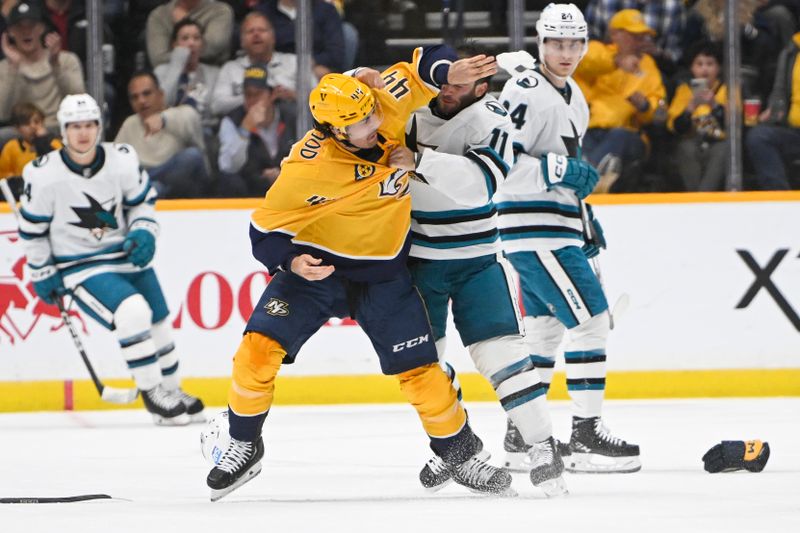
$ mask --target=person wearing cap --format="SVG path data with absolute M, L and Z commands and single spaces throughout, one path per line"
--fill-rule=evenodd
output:
M 254 196 L 263 196 L 278 176 L 281 160 L 287 155 L 296 139 L 294 122 L 282 120 L 281 113 L 275 105 L 275 92 L 268 82 L 269 78 L 267 68 L 255 64 L 245 70 L 243 78 L 244 103 L 222 119 L 219 134 L 220 148 L 218 160 L 220 172 L 218 191 L 221 196 L 241 197 Z
M 610 45 L 594 40 L 589 41 L 588 52 L 575 71 L 574 77 L 587 99 L 590 109 L 589 127 L 583 140 L 584 157 L 596 167 L 602 176 L 613 172 L 622 175 L 625 179 L 615 185 L 613 192 L 635 189 L 636 184 L 632 182 L 635 167 L 646 158 L 646 141 L 642 128 L 651 123 L 659 101 L 665 98 L 666 92 L 659 70 L 654 59 L 643 51 L 654 32 L 645 22 L 640 11 L 630 9 L 617 12 L 609 22 Z
M 682 0 L 590 0 L 585 11 L 585 16 L 588 26 L 590 39 L 604 40 L 607 35 L 609 21 L 614 14 L 624 9 L 635 9 L 640 11 L 647 26 L 654 30 L 654 38 L 649 44 L 647 51 L 658 63 L 663 72 L 665 67 L 674 69 L 675 64 L 681 59 L 683 51 L 683 33 L 686 26 L 687 14 L 686 2 Z
M 60 36 L 56 32 L 47 33 L 42 11 L 38 2 L 20 2 L 12 8 L 7 18 L 8 29 L 0 38 L 0 44 L 5 58 L 0 63 L 0 122 L 8 123 L 13 105 L 22 101 L 33 101 L 41 108 L 45 116 L 45 126 L 54 133 L 58 133 L 57 108 L 65 95 L 86 92 L 80 60 L 75 54 L 63 50 Z M 10 137 L 0 132 L 0 144 Z

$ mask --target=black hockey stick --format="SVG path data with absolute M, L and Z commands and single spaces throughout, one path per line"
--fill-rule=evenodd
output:
M 62 497 L 8 497 L 0 498 L 0 504 L 26 504 L 49 503 L 69 503 L 103 499 L 112 499 L 111 495 L 103 494 L 86 494 L 84 495 Z
M 66 311 L 60 297 L 56 297 L 56 304 L 60 312 L 63 321 L 67 327 L 70 333 L 76 348 L 79 352 L 97 390 L 103 400 L 111 403 L 126 404 L 133 402 L 136 398 L 138 394 L 138 389 L 122 389 L 110 387 L 103 384 L 98 378 L 78 336 L 73 324 Z M 0 191 L 4 197 L 14 215 L 19 223 L 21 216 L 12 193 L 5 180 L 0 180 Z
M 131 403 L 136 400 L 138 393 L 138 389 L 124 389 L 111 387 L 103 384 L 96 374 L 75 328 L 65 308 L 61 297 L 56 297 L 55 301 L 61 315 L 62 319 L 68 330 L 72 338 L 74 345 L 78 351 L 89 373 L 95 387 L 103 400 L 111 403 L 124 404 Z

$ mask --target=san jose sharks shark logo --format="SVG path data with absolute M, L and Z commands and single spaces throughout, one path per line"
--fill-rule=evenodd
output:
M 76 215 L 80 218 L 80 222 L 70 222 L 71 225 L 82 228 L 87 228 L 98 241 L 102 239 L 106 231 L 118 229 L 118 223 L 116 217 L 117 204 L 112 203 L 110 208 L 106 210 L 101 203 L 88 194 L 84 192 L 84 196 L 89 200 L 89 207 L 71 207 Z

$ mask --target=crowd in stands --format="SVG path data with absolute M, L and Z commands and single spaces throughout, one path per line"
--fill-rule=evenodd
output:
M 163 198 L 262 196 L 275 180 L 281 160 L 301 133 L 295 130 L 297 111 L 296 81 L 299 73 L 313 84 L 326 73 L 344 71 L 360 64 L 380 67 L 408 57 L 408 50 L 390 49 L 385 38 L 388 16 L 440 12 L 443 3 L 435 0 L 312 0 L 313 61 L 310 72 L 298 73 L 294 31 L 296 0 L 105 0 L 104 9 L 105 139 L 132 144 Z M 604 176 L 600 186 L 613 192 L 724 190 L 726 184 L 727 142 L 725 131 L 727 92 L 723 68 L 724 0 L 574 0 L 585 13 L 591 38 L 587 53 L 574 75 L 591 107 L 591 120 L 582 153 Z M 56 111 L 62 96 L 86 91 L 87 12 L 84 0 L 0 0 L 0 178 L 19 176 L 23 166 L 38 154 L 61 146 Z M 747 189 L 800 189 L 800 32 L 800 0 L 743 0 L 739 1 L 742 51 L 741 106 L 747 114 L 743 138 Z M 467 10 L 488 12 L 494 34 L 507 36 L 506 1 L 464 1 Z M 538 12 L 549 2 L 527 0 L 525 9 Z M 415 27 L 408 27 L 408 37 L 415 37 Z

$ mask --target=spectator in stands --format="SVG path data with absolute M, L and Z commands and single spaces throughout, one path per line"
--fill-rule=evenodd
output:
M 800 49 L 800 33 L 795 33 L 791 42 L 781 53 L 778 59 L 777 72 L 767 107 L 759 117 L 760 123 L 746 132 L 745 139 L 746 151 L 752 164 L 755 175 L 755 188 L 766 190 L 783 190 L 800 187 L 800 179 L 791 184 L 787 175 L 786 164 L 800 158 L 800 65 L 798 53 Z
M 221 123 L 219 135 L 220 141 L 219 166 L 220 170 L 219 189 L 220 196 L 233 197 L 263 196 L 274 182 L 280 171 L 281 160 L 288 155 L 292 144 L 297 140 L 294 123 L 282 121 L 279 109 L 274 105 L 275 95 L 268 83 L 268 71 L 262 66 L 255 65 L 247 68 L 243 77 L 244 103 L 226 116 Z
M 233 11 L 229 5 L 215 0 L 172 0 L 152 10 L 148 17 L 146 27 L 146 43 L 149 60 L 154 67 L 170 60 L 173 28 L 176 23 L 187 17 L 197 22 L 201 26 L 205 44 L 201 57 L 202 62 L 220 66 L 230 58 L 230 50 L 233 27 Z
M 725 117 L 727 101 L 727 88 L 720 80 L 722 53 L 719 47 L 709 42 L 700 42 L 687 50 L 686 55 L 692 78 L 690 82 L 681 84 L 677 89 L 669 110 L 668 126 L 670 130 L 680 136 L 675 158 L 679 174 L 687 191 L 715 191 L 724 189 L 726 166 L 727 144 L 725 140 Z
M 585 14 L 591 39 L 604 40 L 608 37 L 608 24 L 614 14 L 624 9 L 635 9 L 640 11 L 647 26 L 654 30 L 654 39 L 648 42 L 645 51 L 654 58 L 662 71 L 668 74 L 673 72 L 675 64 L 680 60 L 683 49 L 682 36 L 686 21 L 686 10 L 684 0 L 591 0 L 587 6 Z
M 205 148 L 199 114 L 192 107 L 184 105 L 166 108 L 164 94 L 155 75 L 149 72 L 134 73 L 128 85 L 128 93 L 131 106 L 135 113 L 126 119 L 114 141 L 129 144 L 137 151 L 142 166 L 148 171 L 150 178 L 160 197 L 173 198 L 204 197 L 210 186 L 210 179 L 205 156 Z
M 313 20 L 313 47 L 314 73 L 318 79 L 330 72 L 341 72 L 344 68 L 343 56 L 344 46 L 344 40 L 341 19 L 335 7 L 323 0 L 311 0 Z M 271 22 L 275 30 L 276 50 L 283 52 L 295 53 L 294 21 L 297 11 L 295 0 L 264 0 L 258 5 L 258 9 L 265 13 Z
M 44 0 L 42 3 L 46 24 L 60 35 L 63 48 L 76 54 L 85 66 L 86 60 L 88 23 L 86 9 L 86 2 L 82 0 Z M 104 24 L 102 33 L 106 42 L 110 42 L 110 28 Z
M 763 101 L 770 92 L 772 81 L 775 75 L 776 58 L 781 49 L 778 31 L 759 10 L 761 0 L 739 0 L 742 59 L 741 63 L 742 79 L 742 97 L 747 98 L 759 97 Z M 724 40 L 725 28 L 725 0 L 698 0 L 690 10 L 684 39 L 687 44 L 703 40 L 708 40 L 722 44 Z
M 645 23 L 640 11 L 630 9 L 620 11 L 609 20 L 609 34 L 613 44 L 607 44 L 594 40 L 589 41 L 588 52 L 575 71 L 574 78 L 586 96 L 590 109 L 589 128 L 583 140 L 584 156 L 597 167 L 605 189 L 621 174 L 629 178 L 616 184 L 614 192 L 625 192 L 635 189 L 636 184 L 630 179 L 635 177 L 635 169 L 646 157 L 646 146 L 643 136 L 642 127 L 650 123 L 660 100 L 664 99 L 666 94 L 660 73 L 653 58 L 644 52 L 647 38 L 655 32 Z
M 80 60 L 75 54 L 62 50 L 60 37 L 56 32 L 47 33 L 41 8 L 36 2 L 21 2 L 12 8 L 7 19 L 8 29 L 0 38 L 5 59 L 0 62 L 0 122 L 9 122 L 12 105 L 22 101 L 33 101 L 43 110 L 45 117 L 45 126 L 53 132 L 58 132 L 57 109 L 62 98 L 68 94 L 85 92 Z M 16 134 L 13 129 L 6 128 L 0 135 L 0 145 Z
M 0 154 L 0 179 L 8 179 L 18 198 L 22 183 L 22 171 L 25 165 L 39 156 L 62 147 L 61 140 L 44 127 L 44 112 L 34 104 L 27 102 L 21 102 L 14 105 L 11 110 L 11 121 L 18 134 L 16 138 L 6 143 Z
M 342 61 L 344 70 L 350 69 L 355 66 L 355 60 L 357 56 L 359 44 L 359 33 L 355 25 L 345 19 L 345 0 L 324 0 L 328 3 L 334 5 L 342 21 L 342 25 L 344 44 Z
M 293 53 L 275 52 L 275 37 L 274 30 L 268 18 L 261 11 L 252 11 L 244 18 L 241 28 L 241 44 L 243 55 L 226 63 L 222 68 L 214 89 L 211 111 L 218 116 L 222 116 L 242 105 L 244 100 L 242 82 L 246 68 L 252 65 L 266 65 L 269 77 L 268 81 L 273 90 L 273 95 L 285 120 L 292 121 L 296 115 L 296 90 L 297 59 Z M 309 71 L 309 87 L 316 86 L 316 80 Z
M 165 105 L 169 107 L 187 105 L 193 108 L 199 113 L 204 124 L 210 125 L 214 123 L 211 113 L 212 94 L 220 69 L 215 66 L 200 62 L 204 44 L 202 30 L 198 23 L 187 17 L 175 24 L 172 37 L 172 50 L 169 62 L 156 66 L 155 72 L 165 96 Z

